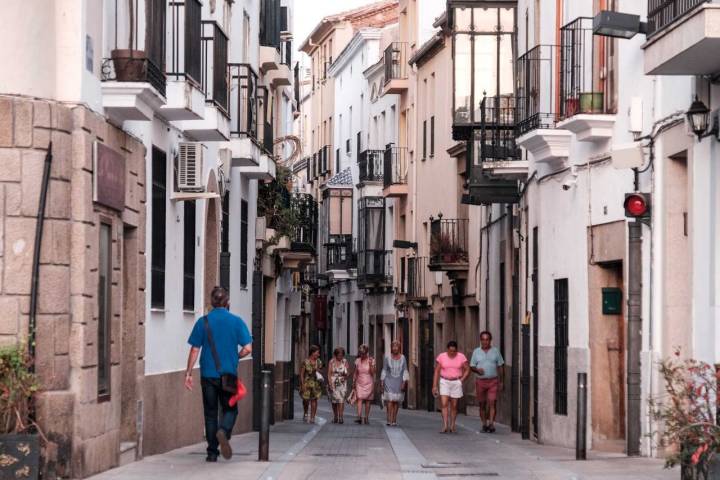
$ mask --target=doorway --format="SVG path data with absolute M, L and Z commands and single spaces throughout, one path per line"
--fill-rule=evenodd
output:
M 626 331 L 624 305 L 623 262 L 616 262 L 591 265 L 589 273 L 590 287 L 590 321 L 591 391 L 593 447 L 598 450 L 622 453 L 625 448 L 625 367 Z

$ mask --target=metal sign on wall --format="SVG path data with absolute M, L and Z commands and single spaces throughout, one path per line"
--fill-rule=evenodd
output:
M 125 159 L 121 154 L 101 143 L 94 142 L 93 167 L 94 174 L 93 183 L 93 201 L 100 204 L 118 211 L 124 210 L 125 204 Z

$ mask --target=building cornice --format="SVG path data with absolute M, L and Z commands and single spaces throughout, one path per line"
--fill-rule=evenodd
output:
M 368 40 L 379 40 L 382 36 L 381 30 L 377 28 L 366 28 L 357 32 L 331 65 L 328 71 L 329 75 L 334 76 L 347 65 L 350 60 L 358 53 Z

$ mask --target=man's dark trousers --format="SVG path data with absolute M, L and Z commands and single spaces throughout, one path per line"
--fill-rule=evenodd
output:
M 201 378 L 201 382 L 205 423 L 205 429 L 208 446 L 207 451 L 208 455 L 218 456 L 219 454 L 217 435 L 218 428 L 223 428 L 229 441 L 238 413 L 238 407 L 229 407 L 229 401 L 232 394 L 223 391 L 221 387 L 221 382 L 219 378 Z M 220 421 L 217 420 L 220 412 Z

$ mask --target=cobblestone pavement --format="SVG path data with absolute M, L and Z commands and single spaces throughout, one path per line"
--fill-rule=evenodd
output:
M 679 472 L 663 470 L 662 461 L 589 452 L 589 461 L 575 462 L 573 450 L 546 446 L 523 440 L 502 426 L 492 435 L 480 433 L 478 419 L 471 417 L 460 416 L 457 434 L 438 434 L 439 416 L 425 412 L 401 411 L 399 417 L 400 427 L 386 427 L 383 420 L 384 412 L 375 408 L 370 425 L 355 425 L 353 415 L 346 415 L 346 424 L 340 425 L 324 422 L 332 414 L 322 406 L 318 415 L 323 418 L 318 425 L 307 425 L 298 420 L 279 423 L 273 427 L 271 435 L 271 463 L 257 463 L 257 434 L 253 433 L 232 437 L 235 455 L 232 460 L 209 464 L 204 463 L 204 443 L 153 457 L 95 476 L 93 480 L 187 479 L 191 480 L 238 479 L 287 480 L 318 479 L 459 480 L 473 478 L 560 480 L 667 480 L 679 478 Z M 303 418 L 300 411 L 296 419 Z

